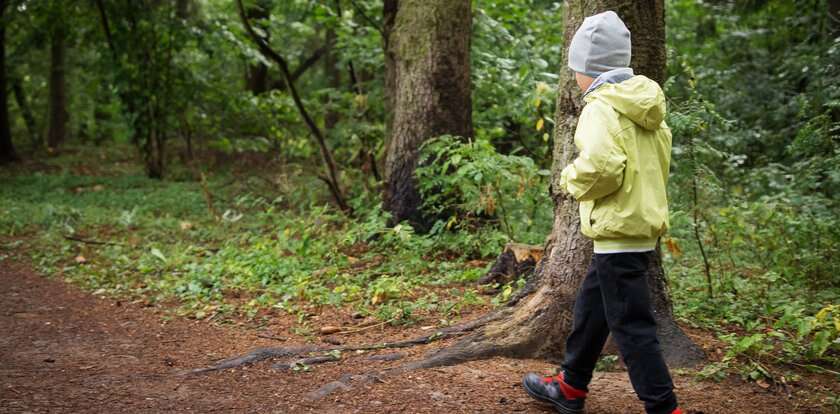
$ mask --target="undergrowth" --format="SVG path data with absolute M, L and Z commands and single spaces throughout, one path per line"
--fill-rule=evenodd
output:
M 277 308 L 303 317 L 322 306 L 346 308 L 396 324 L 413 322 L 421 315 L 435 315 L 444 325 L 457 318 L 463 308 L 490 302 L 471 283 L 484 273 L 489 256 L 500 250 L 505 238 L 493 231 L 431 236 L 417 235 L 409 225 L 387 227 L 388 216 L 372 200 L 353 199 L 361 216 L 352 219 L 326 206 L 324 195 L 298 191 L 302 188 L 321 188 L 306 175 L 287 176 L 286 192 L 260 179 L 222 174 L 210 176 L 206 185 L 219 219 L 212 216 L 200 183 L 150 180 L 140 175 L 77 175 L 65 172 L 6 176 L 0 189 L 0 227 L 3 235 L 31 242 L 28 251 L 43 274 L 58 275 L 100 294 L 133 296 L 152 303 L 176 300 L 181 314 L 201 318 L 232 312 L 254 317 L 260 309 Z

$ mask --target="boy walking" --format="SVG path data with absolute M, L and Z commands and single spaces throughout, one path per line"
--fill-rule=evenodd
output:
M 558 412 L 566 414 L 582 413 L 592 373 L 609 333 L 613 335 L 628 369 L 631 382 L 647 413 L 680 414 L 670 375 L 662 355 L 649 296 L 646 269 L 658 239 L 668 228 L 668 212 L 666 191 L 671 151 L 671 133 L 665 122 L 665 98 L 660 86 L 644 76 L 635 76 L 629 66 L 631 58 L 630 32 L 615 12 L 609 11 L 586 18 L 570 43 L 568 65 L 574 72 L 586 104 L 579 119 L 575 135 L 579 156 L 561 172 L 560 187 L 580 202 L 581 232 L 594 241 L 594 256 L 575 303 L 573 329 L 567 340 L 562 372 L 554 377 L 543 377 L 530 373 L 523 378 L 523 386 L 533 398 L 553 404 Z

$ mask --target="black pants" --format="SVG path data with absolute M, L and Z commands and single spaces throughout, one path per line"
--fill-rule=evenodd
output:
M 567 340 L 563 369 L 566 382 L 576 388 L 586 390 L 596 364 L 609 333 L 613 335 L 628 370 L 632 385 L 639 398 L 644 402 L 647 413 L 671 413 L 677 406 L 671 378 L 661 352 L 661 348 L 656 335 L 656 325 L 650 301 L 646 270 L 652 252 L 638 253 L 595 254 L 574 306 L 574 323 L 573 330 Z

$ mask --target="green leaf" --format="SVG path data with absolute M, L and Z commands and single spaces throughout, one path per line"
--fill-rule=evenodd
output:
M 151 254 L 163 262 L 165 262 L 168 260 L 167 259 L 160 250 L 156 248 L 152 248 L 150 252 Z

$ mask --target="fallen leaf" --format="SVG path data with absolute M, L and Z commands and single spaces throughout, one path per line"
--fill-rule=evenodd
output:
M 75 257 L 75 262 L 81 264 L 86 263 L 87 261 L 85 257 L 81 255 L 79 255 Z
M 681 249 L 677 243 L 673 238 L 667 238 L 665 241 L 668 249 L 671 254 L 675 257 L 680 257 L 682 253 Z
M 180 224 L 180 229 L 185 231 L 188 230 L 192 229 L 194 226 L 191 222 L 187 221 L 181 221 Z

